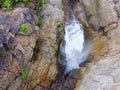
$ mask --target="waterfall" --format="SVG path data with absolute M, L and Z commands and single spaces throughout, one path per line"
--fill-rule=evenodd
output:
M 73 15 L 73 19 L 70 21 L 66 22 L 65 27 L 65 37 L 64 35 L 65 43 L 65 48 L 64 46 L 65 51 L 65 55 L 66 59 L 65 57 L 66 63 L 66 67 L 65 72 L 69 72 L 71 70 L 79 68 L 79 64 L 83 62 L 82 58 L 83 59 L 82 51 L 84 46 L 83 47 L 84 41 L 84 35 L 83 26 L 78 22 L 80 21 L 77 21 L 74 17 Z
M 74 3 L 69 2 L 66 0 L 65 0 L 63 1 L 65 5 L 64 4 L 65 8 L 64 6 L 65 13 L 65 17 L 66 21 L 64 29 L 65 29 L 65 33 L 63 42 L 60 44 L 58 57 L 57 64 L 58 62 L 58 67 L 61 73 L 64 74 L 65 74 L 74 69 L 78 69 L 80 65 L 84 63 L 87 59 L 92 47 L 91 46 L 91 42 L 87 39 L 86 41 L 84 38 L 84 32 L 82 24 L 77 20 L 74 14 L 73 9 L 70 5 Z

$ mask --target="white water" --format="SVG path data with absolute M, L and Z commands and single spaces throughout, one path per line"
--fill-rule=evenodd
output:
M 84 45 L 83 47 L 84 41 L 84 33 L 82 25 L 74 18 L 72 18 L 74 19 L 68 22 L 66 22 L 65 29 L 65 37 L 64 35 L 65 41 L 66 43 L 64 49 L 65 47 L 66 62 L 66 68 L 65 72 L 69 72 L 71 70 L 79 68 L 79 64 L 83 62 L 83 57 L 82 52 Z

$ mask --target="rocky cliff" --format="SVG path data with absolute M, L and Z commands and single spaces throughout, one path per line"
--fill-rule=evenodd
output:
M 85 30 L 91 34 L 89 37 L 92 41 L 92 47 L 93 47 L 89 58 L 88 58 L 90 62 L 86 64 L 86 70 L 84 67 L 84 73 L 81 77 L 77 82 L 77 86 L 76 86 L 75 90 L 113 90 L 118 90 L 120 89 L 119 85 L 120 87 L 119 73 L 120 75 L 119 69 L 120 69 L 119 65 L 120 61 L 119 59 L 120 55 L 119 50 L 119 43 L 120 45 L 119 37 L 120 31 L 119 33 L 120 25 L 119 16 L 120 8 L 119 10 L 120 2 L 119 0 L 80 0 L 80 3 L 77 3 L 74 11 L 79 19 L 85 26 Z
M 119 22 L 120 14 L 120 0 L 44 0 L 44 5 L 39 11 L 38 16 L 33 13 L 34 11 L 30 9 L 26 8 L 22 5 L 16 5 L 15 9 L 9 11 L 3 10 L 5 9 L 0 9 L 0 90 L 50 90 L 48 89 L 57 90 L 120 90 L 120 59 L 119 61 L 120 55 L 120 39 L 119 41 L 120 33 L 120 20 Z M 72 70 L 68 74 L 60 76 L 61 72 L 58 67 L 57 58 L 60 44 L 62 40 L 64 33 L 64 26 L 65 20 L 67 20 L 65 15 L 68 15 L 69 9 L 71 7 L 76 17 L 84 27 L 85 37 L 86 41 L 90 42 L 88 46 L 90 46 L 91 50 L 88 58 L 86 62 L 82 65 L 80 65 L 80 69 Z M 21 78 L 22 70 L 26 68 L 28 71 L 27 77 L 22 81 Z M 43 19 L 43 25 L 39 28 L 37 25 L 37 20 L 40 15 Z M 19 26 L 24 23 L 28 26 L 28 32 L 23 32 Z M 35 6 L 31 0 L 27 7 L 31 8 L 31 5 Z M 35 53 L 37 55 L 33 58 Z

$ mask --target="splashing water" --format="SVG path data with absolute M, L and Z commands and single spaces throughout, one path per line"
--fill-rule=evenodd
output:
M 79 68 L 79 64 L 83 62 L 83 59 L 82 61 L 83 56 L 82 52 L 84 45 L 83 47 L 84 41 L 84 33 L 82 25 L 74 18 L 72 18 L 74 19 L 68 22 L 66 22 L 65 29 L 65 34 L 64 39 L 65 37 L 65 44 L 66 42 L 64 49 L 65 49 L 66 63 L 66 68 L 65 72 L 69 72 L 70 70 Z

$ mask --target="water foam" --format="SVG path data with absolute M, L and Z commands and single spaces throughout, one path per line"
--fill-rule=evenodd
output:
M 83 51 L 84 45 L 84 35 L 83 26 L 75 19 L 72 20 L 68 22 L 66 22 L 65 29 L 65 37 L 64 35 L 65 41 L 66 43 L 64 49 L 65 47 L 66 62 L 66 68 L 65 72 L 69 72 L 70 70 L 79 68 L 79 64 L 83 62 L 82 57 L 83 59 L 82 49 Z

